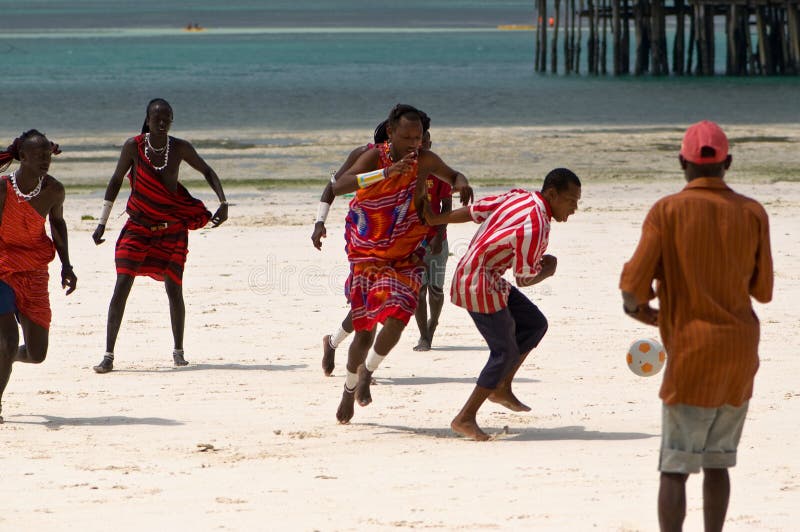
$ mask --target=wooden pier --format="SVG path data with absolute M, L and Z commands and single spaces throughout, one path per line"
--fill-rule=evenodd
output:
M 539 24 L 536 36 L 535 71 L 567 74 L 585 72 L 592 75 L 612 73 L 616 75 L 692 75 L 708 76 L 722 73 L 733 76 L 772 75 L 800 75 L 800 0 L 536 0 Z M 724 71 L 715 71 L 716 56 L 719 52 L 727 54 Z M 724 50 L 717 50 L 716 31 L 725 31 Z

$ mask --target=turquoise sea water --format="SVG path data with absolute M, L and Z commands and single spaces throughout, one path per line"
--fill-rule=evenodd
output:
M 299 2 L 260 0 L 192 1 L 192 8 L 177 0 L 151 0 L 103 2 L 90 0 L 38 0 L 21 5 L 3 0 L 5 26 L 0 36 L 0 56 L 3 66 L 0 132 L 15 132 L 34 126 L 55 134 L 69 132 L 133 131 L 140 126 L 146 101 L 156 96 L 169 99 L 176 111 L 176 128 L 202 130 L 242 128 L 247 129 L 304 130 L 364 127 L 369 129 L 399 100 L 417 105 L 430 113 L 436 126 L 599 124 L 681 124 L 708 117 L 726 123 L 797 123 L 800 118 L 800 78 L 737 79 L 570 77 L 534 74 L 532 67 L 535 35 L 534 31 L 499 31 L 499 24 L 531 24 L 535 18 L 532 1 L 409 1 L 391 4 L 350 0 Z M 202 33 L 182 31 L 191 22 L 206 28 Z

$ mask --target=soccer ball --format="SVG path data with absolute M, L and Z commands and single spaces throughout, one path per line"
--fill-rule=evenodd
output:
M 639 376 L 653 376 L 660 372 L 666 360 L 666 353 L 663 346 L 657 341 L 653 339 L 641 339 L 632 343 L 628 350 L 626 358 L 628 366 L 632 372 Z

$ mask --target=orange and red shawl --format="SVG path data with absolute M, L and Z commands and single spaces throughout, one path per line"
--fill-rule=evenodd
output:
M 416 184 L 417 164 L 401 176 L 384 180 L 363 189 L 359 189 L 351 202 L 345 229 L 348 256 L 352 269 L 352 278 L 349 293 L 353 325 L 356 331 L 373 329 L 377 323 L 384 323 L 387 318 L 395 318 L 406 324 L 415 311 L 421 280 L 421 256 L 425 253 L 421 245 L 429 230 L 419 219 L 413 201 Z M 389 155 L 389 143 L 376 146 L 379 151 L 379 169 L 392 165 Z
M 129 175 L 131 192 L 126 208 L 129 218 L 122 230 L 116 245 L 115 258 L 117 273 L 138 276 L 146 275 L 162 282 L 166 276 L 178 284 L 182 284 L 182 276 L 188 250 L 188 230 L 201 228 L 207 224 L 211 217 L 203 202 L 191 196 L 184 186 L 178 182 L 175 193 L 165 187 L 158 172 L 152 167 L 144 152 L 144 134 L 135 137 L 138 151 L 137 161 Z M 153 231 L 150 226 L 166 223 L 168 227 Z
M 45 218 L 34 209 L 29 203 L 18 198 L 8 176 L 3 176 L 1 186 L 6 187 L 6 200 L 0 223 L 0 279 L 12 288 L 15 295 L 15 303 L 19 313 L 27 317 L 35 323 L 47 329 L 51 320 L 48 286 L 49 277 L 48 266 L 55 256 L 55 248 L 44 227 Z
M 365 188 L 359 189 L 350 204 L 350 209 L 346 219 L 345 234 L 348 257 L 351 263 L 375 260 L 393 261 L 406 259 L 418 251 L 429 229 L 421 223 L 413 202 L 418 166 L 414 164 L 403 176 L 387 179 Z M 391 166 L 392 162 L 389 156 L 389 142 L 376 146 L 380 154 L 379 169 Z

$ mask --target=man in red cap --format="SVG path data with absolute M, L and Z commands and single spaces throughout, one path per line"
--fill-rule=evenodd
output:
M 686 511 L 685 483 L 689 474 L 703 470 L 704 523 L 706 531 L 723 530 L 730 490 L 728 468 L 735 465 L 738 446 L 758 365 L 759 322 L 752 308 L 751 297 L 765 304 L 772 299 L 773 274 L 767 213 L 757 201 L 731 191 L 723 179 L 731 163 L 726 135 L 717 124 L 704 120 L 687 129 L 678 158 L 688 183 L 681 192 L 661 198 L 650 210 L 644 222 L 641 238 L 632 259 L 624 265 L 620 283 L 625 313 L 644 324 L 658 326 L 668 357 L 660 393 L 662 401 L 662 435 L 659 468 L 661 474 L 657 508 L 661 530 L 681 530 Z M 659 309 L 651 308 L 649 300 L 658 297 Z M 655 294 L 651 285 L 656 281 Z

